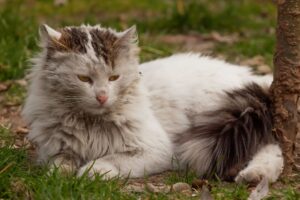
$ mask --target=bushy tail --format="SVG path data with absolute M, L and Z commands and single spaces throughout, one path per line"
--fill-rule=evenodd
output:
M 181 152 L 181 155 L 185 156 L 184 160 L 203 176 L 209 177 L 215 175 L 225 179 L 233 178 L 240 169 L 246 164 L 262 145 L 269 143 L 274 142 L 274 138 L 272 134 L 272 119 L 270 107 L 271 103 L 268 92 L 268 88 L 264 88 L 254 83 L 252 83 L 241 89 L 234 90 L 226 93 L 223 104 L 215 110 L 200 116 L 199 117 L 199 124 L 190 130 L 184 138 L 190 138 L 181 140 L 181 144 L 188 142 L 193 142 L 189 144 L 198 144 L 198 151 L 194 151 L 190 158 L 191 162 L 190 164 L 187 152 Z M 194 148 L 196 145 L 188 145 Z M 198 153 L 198 159 L 203 159 L 196 161 Z M 198 141 L 206 141 L 205 143 Z M 185 148 L 188 148 L 186 144 Z M 207 156 L 202 154 L 208 154 Z

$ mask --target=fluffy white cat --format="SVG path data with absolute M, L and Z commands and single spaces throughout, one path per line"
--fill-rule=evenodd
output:
M 268 96 L 268 88 L 272 80 L 272 76 L 255 76 L 249 68 L 229 64 L 222 61 L 196 54 L 180 54 L 139 65 L 136 27 L 120 32 L 98 26 L 66 27 L 57 31 L 44 24 L 40 29 L 42 51 L 33 60 L 33 67 L 29 75 L 30 85 L 23 112 L 23 116 L 30 128 L 29 139 L 37 145 L 39 162 L 57 166 L 64 170 L 76 171 L 79 176 L 86 172 L 92 177 L 96 173 L 105 174 L 105 178 L 120 176 L 140 177 L 173 169 L 174 159 L 181 169 L 189 167 L 202 177 L 211 177 L 215 175 L 225 179 L 234 179 L 238 182 L 255 182 L 266 176 L 271 182 L 276 181 L 283 167 L 283 160 L 280 149 L 271 133 L 272 125 L 270 111 L 270 100 Z

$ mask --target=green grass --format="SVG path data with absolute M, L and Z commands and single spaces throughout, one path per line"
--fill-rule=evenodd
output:
M 48 176 L 46 169 L 36 167 L 31 165 L 25 150 L 18 150 L 7 147 L 2 147 L 0 153 L 1 160 L 0 163 L 0 199 L 26 199 L 30 197 L 43 200 L 46 199 L 133 199 L 132 195 L 121 192 L 121 188 L 125 184 L 118 180 L 104 181 L 98 175 L 94 180 L 90 180 L 86 177 L 79 178 L 68 176 L 61 176 L 57 171 Z
M 219 187 L 215 187 L 216 185 L 213 184 L 212 191 L 213 197 L 214 195 L 215 200 L 232 199 L 247 199 L 249 195 L 247 188 L 245 185 L 227 184 L 228 185 L 217 183 L 217 185 Z
M 23 78 L 28 65 L 28 59 L 37 52 L 38 32 L 38 26 L 42 23 L 47 23 L 54 27 L 59 27 L 67 25 L 78 25 L 82 23 L 100 24 L 122 30 L 136 23 L 139 33 L 141 52 L 140 56 L 142 62 L 153 59 L 170 55 L 183 49 L 177 44 L 167 43 L 159 39 L 162 35 L 171 34 L 188 34 L 193 33 L 209 35 L 213 31 L 228 35 L 237 34 L 239 39 L 231 44 L 217 42 L 212 54 L 224 54 L 229 60 L 246 59 L 259 55 L 263 56 L 267 64 L 272 65 L 272 58 L 275 41 L 274 29 L 276 22 L 276 10 L 271 0 L 267 0 L 263 2 L 256 0 L 233 0 L 229 1 L 211 0 L 168 0 L 164 1 L 158 0 L 109 0 L 105 1 L 93 0 L 82 1 L 78 0 L 69 0 L 68 5 L 58 7 L 53 4 L 53 0 L 34 1 L 30 0 L 6 0 L 0 4 L 0 81 Z M 13 149 L 14 138 L 7 127 L 0 125 L 0 199 L 139 199 L 191 199 L 185 195 L 172 193 L 164 194 L 157 194 L 146 191 L 142 193 L 127 193 L 123 191 L 126 181 L 117 179 L 109 181 L 102 180 L 99 176 L 94 180 L 90 180 L 86 177 L 78 178 L 71 176 L 62 176 L 56 171 L 52 174 L 47 173 L 47 168 L 35 166 L 30 157 L 27 149 Z M 246 186 L 212 181 L 212 194 L 215 199 L 247 199 L 248 193 Z M 285 199 L 290 200 L 299 199 L 300 194 L 295 187 L 300 182 L 299 178 L 293 182 L 283 182 L 284 186 L 279 190 L 273 189 L 268 199 Z M 3 96 L 1 103 L 6 102 L 15 105 L 22 103 L 25 96 L 24 88 L 14 83 Z M 180 182 L 191 183 L 196 177 L 193 172 L 172 172 L 166 176 L 164 183 L 169 184 Z
M 28 150 L 24 148 L 16 149 L 13 148 L 13 138 L 6 127 L 0 126 L 0 141 L 2 141 L 0 148 L 0 199 L 34 199 L 38 200 L 53 199 L 136 199 L 158 199 L 162 200 L 166 199 L 198 199 L 200 196 L 191 197 L 183 194 L 171 192 L 172 193 L 153 193 L 146 190 L 141 193 L 130 193 L 122 191 L 126 185 L 127 181 L 120 179 L 115 179 L 107 181 L 101 179 L 101 176 L 96 176 L 94 180 L 91 180 L 85 176 L 79 178 L 70 175 L 66 176 L 61 175 L 56 169 L 53 173 L 48 173 L 48 168 L 34 165 L 28 153 Z M 245 185 L 237 185 L 233 183 L 226 183 L 218 181 L 209 181 L 212 188 L 211 193 L 216 200 L 239 199 L 247 199 L 249 194 Z M 300 192 L 289 184 L 280 190 L 272 190 L 271 194 L 267 199 L 274 200 L 279 198 L 289 200 L 295 200 L 299 199 Z M 171 172 L 171 174 L 166 176 L 165 183 L 170 185 L 177 182 L 186 182 L 191 183 L 196 177 L 194 173 L 190 172 Z
M 19 78 L 23 76 L 26 65 L 27 59 L 32 55 L 32 51 L 36 49 L 36 34 L 37 28 L 36 24 L 33 19 L 26 19 L 21 16 L 19 7 L 11 3 L 7 3 L 4 7 L 0 8 L 0 72 L 0 80 L 6 80 L 10 79 Z
M 12 84 L 9 89 L 5 92 L 4 99 L 3 103 L 4 102 L 9 103 L 11 105 L 18 105 L 22 104 L 22 103 L 25 98 L 26 92 L 24 87 L 18 84 Z
M 240 36 L 240 40 L 232 45 L 219 44 L 214 51 L 217 53 L 222 53 L 231 57 L 241 56 L 246 58 L 261 55 L 265 57 L 268 64 L 271 64 L 271 60 L 274 46 L 274 35 L 267 32 L 275 26 L 275 6 L 269 1 L 259 2 L 261 1 L 241 0 L 224 1 L 214 0 L 184 0 L 182 6 L 174 1 L 165 1 L 155 0 L 151 1 L 141 0 L 129 0 L 125 1 L 119 0 L 104 1 L 90 0 L 86 1 L 72 0 L 65 6 L 55 6 L 52 0 L 37 1 L 23 0 L 5 0 L 0 6 L 0 80 L 18 79 L 23 77 L 26 68 L 28 68 L 28 59 L 37 51 L 38 25 L 42 23 L 47 23 L 55 27 L 85 23 L 95 24 L 99 23 L 121 30 L 130 26 L 133 24 L 137 24 L 141 42 L 141 60 L 144 61 L 172 54 L 179 49 L 169 44 L 165 44 L 161 41 L 155 42 L 158 35 L 165 34 L 197 32 L 201 34 L 216 31 L 227 34 L 238 33 Z

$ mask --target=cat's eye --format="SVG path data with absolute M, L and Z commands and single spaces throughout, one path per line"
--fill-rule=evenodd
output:
M 115 81 L 121 76 L 117 75 L 114 75 L 109 77 L 109 81 Z
M 78 75 L 78 79 L 82 81 L 83 82 L 87 82 L 92 83 L 92 79 L 90 77 L 82 75 Z

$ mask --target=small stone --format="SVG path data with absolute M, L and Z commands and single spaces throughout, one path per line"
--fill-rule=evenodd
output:
M 125 192 L 141 193 L 143 193 L 145 189 L 143 184 L 137 184 L 139 185 L 135 184 L 130 184 L 132 185 L 127 185 L 124 189 Z
M 272 72 L 271 68 L 267 65 L 261 65 L 257 67 L 257 71 L 262 74 L 268 74 Z
M 150 192 L 157 193 L 166 193 L 170 192 L 171 188 L 171 187 L 164 184 L 156 185 L 151 184 L 153 183 L 148 183 L 147 182 L 146 187 Z
M 189 192 L 193 191 L 192 190 L 190 185 L 186 183 L 182 182 L 177 182 L 179 183 L 176 183 L 172 185 L 172 190 L 175 192 L 191 191 Z

